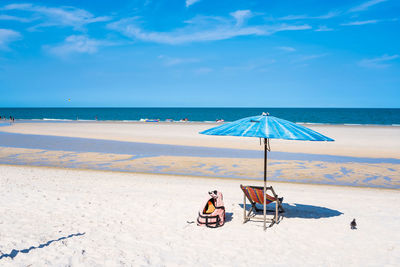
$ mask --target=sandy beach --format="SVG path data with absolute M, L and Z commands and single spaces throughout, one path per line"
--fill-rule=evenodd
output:
M 238 184 L 250 182 L 241 180 L 92 171 L 37 167 L 22 167 L 1 165 L 0 170 L 0 203 L 3 215 L 0 220 L 0 262 L 2 266 L 96 266 L 178 266 L 194 265 L 199 266 L 296 266 L 305 264 L 312 266 L 397 266 L 400 260 L 398 213 L 393 211 L 399 210 L 399 191 L 377 189 L 280 183 L 273 183 L 274 188 L 284 199 L 286 214 L 281 222 L 264 232 L 260 223 L 250 222 L 242 225 L 242 194 Z M 211 188 L 223 191 L 228 220 L 223 228 L 216 229 L 203 228 L 186 222 L 196 221 L 197 211 Z M 350 230 L 349 222 L 354 218 L 358 219 L 358 230 Z M 250 184 L 260 184 L 254 180 Z
M 398 243 L 400 239 L 398 222 L 399 190 L 382 188 L 400 188 L 399 127 L 353 126 L 311 126 L 317 130 L 336 139 L 334 143 L 290 142 L 274 141 L 269 166 L 269 182 L 284 199 L 285 214 L 281 222 L 264 232 L 261 223 L 250 222 L 243 225 L 243 196 L 239 184 L 262 185 L 262 153 L 257 139 L 212 137 L 197 134 L 200 130 L 210 127 L 210 124 L 194 124 L 97 123 L 79 123 L 18 123 L 0 128 L 0 204 L 3 215 L 0 220 L 0 266 L 185 266 L 189 265 L 202 266 L 296 266 L 306 264 L 312 266 L 396 266 L 400 263 Z M 195 223 L 198 210 L 209 190 L 219 189 L 224 195 L 228 221 L 221 229 L 199 228 Z M 351 231 L 349 224 L 355 217 L 359 228 Z

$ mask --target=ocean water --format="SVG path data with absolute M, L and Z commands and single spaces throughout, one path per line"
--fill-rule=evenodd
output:
M 218 119 L 222 119 L 226 121 L 233 121 L 245 117 L 258 115 L 264 112 L 268 112 L 273 116 L 299 123 L 343 124 L 380 125 L 389 125 L 400 126 L 400 109 L 344 108 L 242 108 L 157 108 L 152 108 L 0 108 L 0 116 L 8 118 L 12 115 L 17 120 L 94 120 L 107 121 L 111 120 L 120 121 L 137 121 L 141 119 L 158 119 L 162 121 L 169 119 L 177 121 L 186 118 L 190 121 L 202 122 L 215 121 Z

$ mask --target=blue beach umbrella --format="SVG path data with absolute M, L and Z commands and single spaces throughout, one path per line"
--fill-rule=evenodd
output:
M 264 191 L 266 193 L 267 173 L 267 152 L 270 151 L 270 145 L 269 140 L 272 139 L 298 140 L 307 141 L 334 141 L 334 140 L 306 127 L 278 118 L 271 116 L 267 113 L 264 113 L 259 116 L 248 117 L 232 122 L 228 123 L 202 131 L 200 134 L 210 135 L 225 136 L 255 137 L 264 139 Z M 266 228 L 266 195 L 264 192 L 264 229 Z

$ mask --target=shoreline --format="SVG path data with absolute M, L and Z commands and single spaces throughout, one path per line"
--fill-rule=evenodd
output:
M 203 176 L 197 175 L 179 174 L 159 173 L 135 172 L 118 170 L 100 169 L 93 169 L 76 167 L 48 166 L 42 165 L 8 164 L 0 163 L 0 167 L 2 166 L 28 168 L 37 168 L 46 170 L 47 169 L 51 170 L 51 169 L 71 171 L 79 171 L 99 173 L 100 174 L 104 172 L 106 173 L 129 174 L 145 176 L 149 177 L 153 176 L 162 177 L 172 177 L 182 179 L 188 178 L 193 179 L 203 179 L 207 180 L 228 181 L 242 182 L 246 181 L 259 183 L 261 187 L 263 183 L 263 179 L 247 178 L 219 177 L 217 176 Z M 365 189 L 374 190 L 386 190 L 398 192 L 400 188 L 391 188 L 383 187 L 365 186 L 349 185 L 335 184 L 313 183 L 300 182 L 296 181 L 286 181 L 268 180 L 267 183 L 277 184 L 314 186 L 318 186 L 330 188 L 357 188 L 361 190 Z
M 44 118 L 40 119 L 15 119 L 15 123 L 126 123 L 130 123 L 137 124 L 135 123 L 146 124 L 188 124 L 213 125 L 219 125 L 225 123 L 232 122 L 230 121 L 225 121 L 221 122 L 215 121 L 181 121 L 177 120 L 171 121 L 161 120 L 157 122 L 151 121 L 148 122 L 139 120 L 98 120 L 80 119 L 76 120 L 72 119 L 61 119 Z M 365 127 L 400 127 L 400 124 L 369 124 L 347 123 L 329 123 L 307 122 L 294 122 L 297 124 L 305 126 L 345 126 L 358 127 L 356 126 Z M 9 120 L 0 120 L 0 122 L 10 123 Z
M 202 177 L 215 177 L 252 180 L 262 180 L 262 160 L 258 158 L 239 158 L 178 156 L 127 154 L 119 154 L 92 152 L 81 152 L 52 150 L 0 147 L 0 163 L 8 165 L 22 165 L 59 167 L 75 169 L 83 169 L 106 170 L 133 173 L 165 174 L 174 175 L 188 175 Z M 275 181 L 294 182 L 308 184 L 344 185 L 353 186 L 383 188 L 400 188 L 400 177 L 395 174 L 400 172 L 400 164 L 382 163 L 377 164 L 369 163 L 341 162 L 326 162 L 315 160 L 286 160 L 269 158 L 268 181 Z
M 57 166 L 76 168 L 107 170 L 117 170 L 129 172 L 216 177 L 231 177 L 236 179 L 251 178 L 258 179 L 263 176 L 262 159 L 263 155 L 258 138 L 243 138 L 200 135 L 199 132 L 210 127 L 210 124 L 172 123 L 119 123 L 115 122 L 99 123 L 76 122 L 64 123 L 16 123 L 8 127 L 0 127 L 0 162 L 4 164 Z M 270 180 L 307 183 L 312 184 L 333 184 L 390 188 L 400 188 L 400 128 L 394 127 L 326 126 L 312 126 L 311 128 L 336 140 L 335 142 L 316 142 L 277 140 L 271 142 L 272 149 L 268 157 L 268 176 Z

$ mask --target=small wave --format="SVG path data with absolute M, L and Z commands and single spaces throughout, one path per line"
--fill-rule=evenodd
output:
M 318 123 L 310 122 L 306 122 L 302 124 L 311 125 L 329 125 L 329 123 Z
M 213 120 L 206 120 L 202 121 L 194 120 L 190 121 L 174 120 L 171 121 L 166 119 L 159 119 L 161 120 L 155 119 L 127 120 L 109 119 L 111 120 L 104 119 L 106 120 L 96 120 L 99 122 L 112 122 L 132 123 L 139 122 L 155 122 L 178 123 L 197 123 L 214 124 L 219 123 Z M 302 121 L 300 122 L 296 122 L 296 124 L 303 125 L 318 126 L 316 125 L 327 126 L 372 126 L 370 127 L 377 126 L 400 127 L 400 124 L 397 123 L 393 124 L 380 124 L 346 123 L 330 123 L 310 122 L 306 122 Z M 16 121 L 23 122 L 82 122 L 97 122 L 94 119 L 89 120 L 85 119 L 71 119 L 49 118 L 40 118 L 24 119 L 15 119 Z M 231 121 L 225 121 L 222 123 L 227 123 Z
M 44 121 L 74 121 L 70 119 L 60 119 L 46 118 L 41 119 Z

